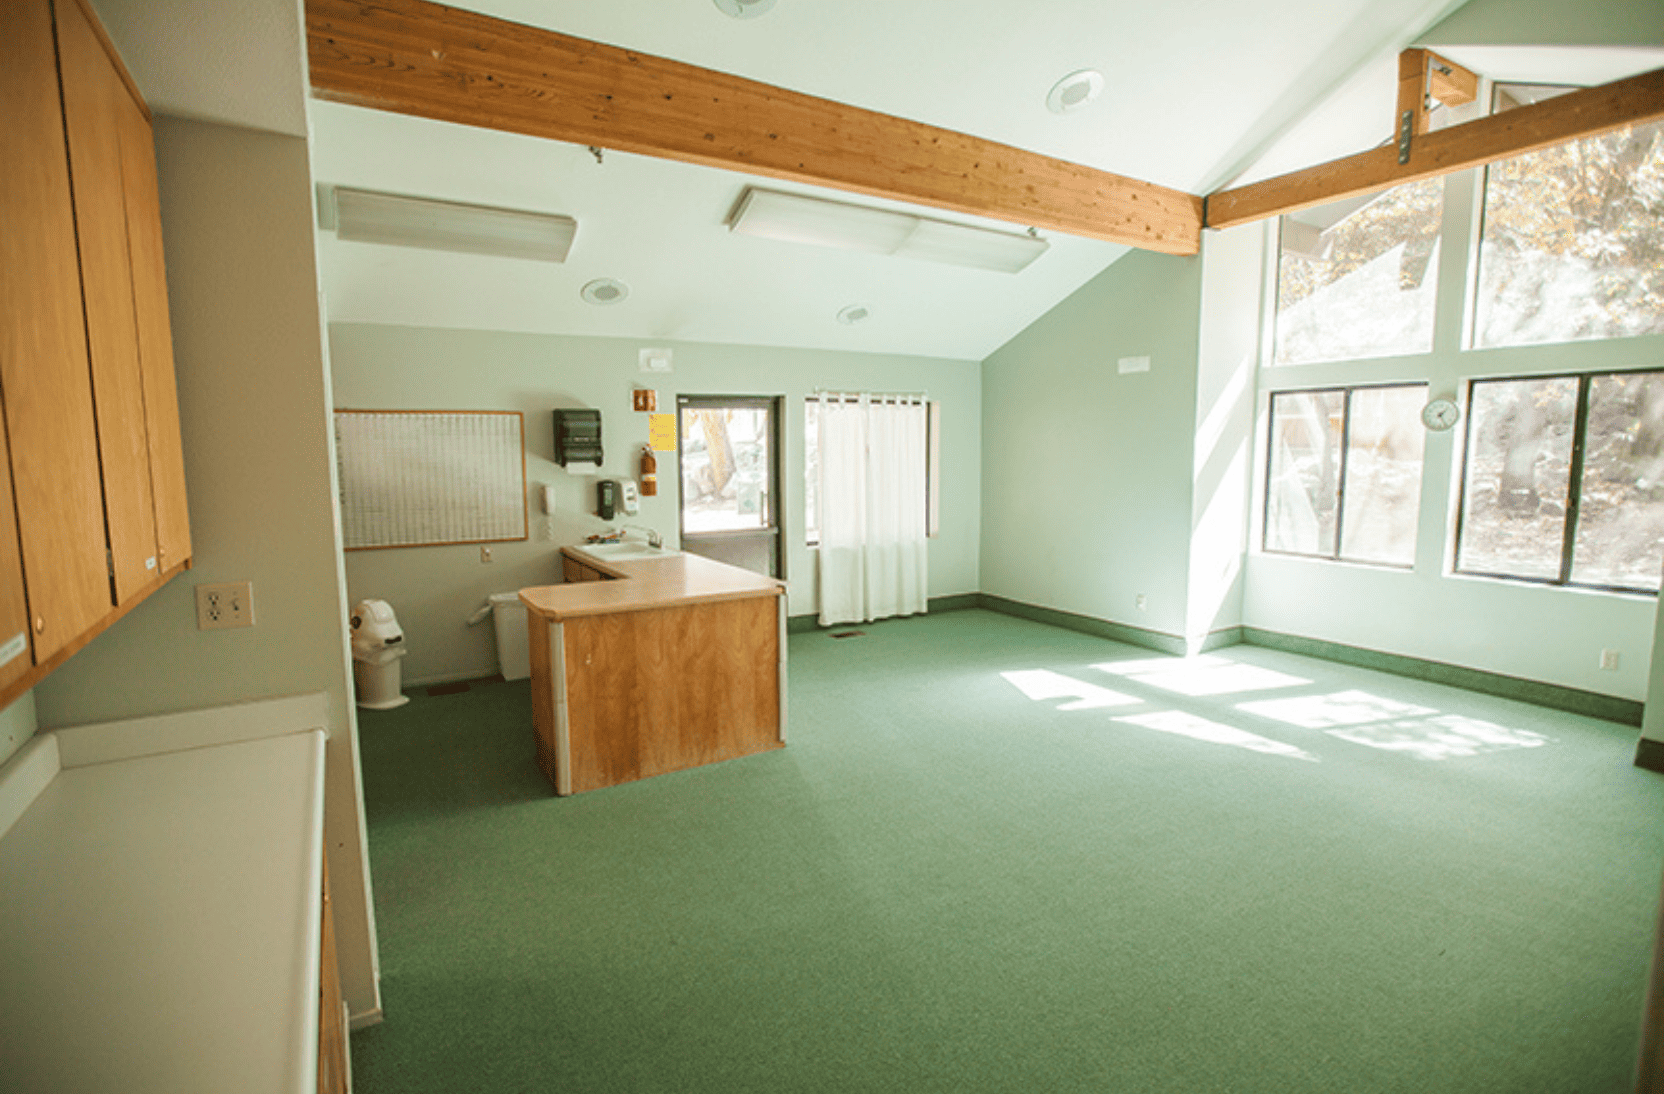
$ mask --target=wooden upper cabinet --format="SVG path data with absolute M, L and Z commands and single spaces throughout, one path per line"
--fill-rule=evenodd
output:
M 140 357 L 160 570 L 168 571 L 192 558 L 178 400 L 170 326 L 153 130 L 147 113 L 130 97 L 123 97 L 121 119 L 121 157 Z
M 121 131 L 131 97 L 98 32 L 75 0 L 58 0 L 56 7 L 59 59 L 96 415 L 103 490 L 116 603 L 125 603 L 142 592 L 159 572 L 145 388 L 142 378 L 124 182 Z
M 0 233 L 0 381 L 36 661 L 43 661 L 100 622 L 111 609 L 99 464 L 72 203 L 49 0 L 8 0 L 0 5 L 0 169 L 0 205 L 6 226 Z

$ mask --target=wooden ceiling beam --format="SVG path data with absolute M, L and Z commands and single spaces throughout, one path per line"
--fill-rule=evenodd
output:
M 1402 51 L 1399 57 L 1399 83 L 1397 107 L 1394 117 L 1395 132 L 1402 138 L 1407 123 L 1412 136 L 1428 132 L 1429 112 L 1433 101 L 1452 108 L 1473 102 L 1477 96 L 1479 78 L 1477 74 L 1426 49 L 1412 48 Z
M 688 162 L 923 205 L 1178 255 L 1194 255 L 1200 247 L 1201 197 L 982 139 L 797 93 L 746 79 L 420 0 L 305 0 L 310 74 L 315 97 L 439 120 Z
M 1226 228 L 1469 168 L 1664 117 L 1664 68 L 1619 81 L 1573 92 L 1549 100 L 1414 137 L 1407 162 L 1400 163 L 1396 142 L 1364 153 L 1267 180 L 1214 193 L 1206 199 L 1206 227 Z

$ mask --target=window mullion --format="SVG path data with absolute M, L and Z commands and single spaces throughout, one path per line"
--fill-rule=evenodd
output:
M 1587 432 L 1590 388 L 1590 375 L 1580 376 L 1574 423 L 1574 436 L 1568 472 L 1567 494 L 1559 582 L 1565 584 L 1570 583 L 1576 539 Z
M 1353 391 L 1350 387 L 1343 392 L 1342 420 L 1340 442 L 1339 464 L 1337 472 L 1335 518 L 1333 559 L 1340 560 L 1345 511 L 1345 488 L 1348 463 L 1351 417 L 1350 413 Z

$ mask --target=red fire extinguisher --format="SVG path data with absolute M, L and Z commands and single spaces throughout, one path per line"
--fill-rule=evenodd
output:
M 656 461 L 651 446 L 644 446 L 641 459 L 640 478 L 640 495 L 645 496 L 656 496 L 657 490 Z

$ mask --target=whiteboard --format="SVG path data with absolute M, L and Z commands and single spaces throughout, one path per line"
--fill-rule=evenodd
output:
M 419 411 L 341 410 L 334 414 L 343 545 L 348 550 L 371 548 L 527 540 L 523 414 L 505 411 Z

